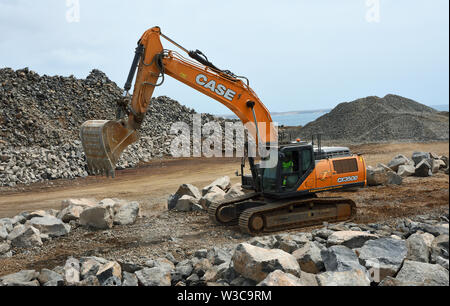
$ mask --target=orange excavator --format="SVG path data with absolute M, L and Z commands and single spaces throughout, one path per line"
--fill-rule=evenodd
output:
M 131 68 L 124 89 L 124 93 L 118 104 L 116 120 L 91 120 L 84 123 L 81 128 L 80 134 L 90 173 L 110 175 L 114 177 L 116 163 L 125 148 L 139 139 L 139 129 L 143 121 L 155 88 L 163 83 L 166 74 L 218 101 L 233 111 L 246 127 L 249 133 L 259 147 L 263 146 L 267 149 L 276 149 L 276 162 L 269 166 L 260 166 L 269 158 L 260 156 L 259 159 L 248 154 L 243 158 L 241 167 L 242 187 L 251 191 L 242 196 L 210 205 L 208 211 L 211 220 L 222 225 L 239 225 L 242 231 L 252 234 L 277 231 L 320 224 L 324 222 L 337 222 L 352 219 L 356 214 L 356 204 L 350 199 L 335 197 L 318 197 L 317 193 L 348 188 L 362 187 L 366 185 L 366 166 L 363 157 L 352 153 L 346 147 L 322 147 L 319 136 L 316 144 L 303 142 L 299 140 L 287 143 L 278 143 L 278 132 L 267 109 L 249 85 L 248 79 L 218 68 L 199 50 L 189 51 L 162 33 L 159 27 L 153 27 L 145 32 L 139 41 Z M 161 37 L 187 53 L 189 59 L 172 50 L 162 48 Z M 137 69 L 137 73 L 133 94 L 130 98 L 129 91 Z M 250 176 L 243 173 L 247 159 L 251 172 Z

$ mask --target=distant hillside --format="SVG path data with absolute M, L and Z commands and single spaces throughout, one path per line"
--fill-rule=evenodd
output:
M 310 138 L 312 134 L 323 133 L 322 139 L 327 140 L 343 141 L 350 143 L 384 142 L 389 141 L 422 141 L 445 140 L 449 140 L 449 118 L 436 110 L 412 100 L 399 96 L 390 94 L 382 98 L 372 96 L 364 98 L 351 102 L 345 102 L 340 104 L 329 113 L 308 124 L 300 130 L 299 135 L 302 138 Z

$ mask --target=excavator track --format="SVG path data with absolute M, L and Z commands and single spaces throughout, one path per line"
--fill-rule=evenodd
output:
M 236 204 L 246 202 L 250 202 L 254 199 L 259 197 L 261 195 L 258 193 L 250 193 L 230 200 L 222 201 L 218 203 L 212 203 L 208 209 L 208 213 L 210 220 L 217 224 L 224 225 L 238 225 L 239 217 L 234 210 Z M 255 203 L 256 204 L 250 205 L 251 207 L 253 206 L 260 205 Z M 225 211 L 226 209 L 230 209 L 230 211 Z
M 321 198 L 314 198 L 299 200 L 280 201 L 248 209 L 240 214 L 239 221 L 239 226 L 241 231 L 252 235 L 256 235 L 262 233 L 266 233 L 322 224 L 324 222 L 339 222 L 353 219 L 356 215 L 356 205 L 352 200 L 338 197 L 323 197 Z

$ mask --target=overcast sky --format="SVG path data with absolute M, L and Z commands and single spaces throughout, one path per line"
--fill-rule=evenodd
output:
M 272 0 L 185 1 L 177 0 L 140 1 L 104 0 L 79 0 L 79 22 L 75 13 L 77 0 L 0 0 L 0 67 L 22 68 L 27 66 L 40 74 L 86 77 L 93 68 L 98 68 L 123 87 L 134 53 L 137 40 L 146 29 L 158 24 L 164 33 L 190 50 L 200 49 L 217 66 L 248 77 L 252 87 L 266 106 L 273 112 L 330 108 L 340 103 L 371 95 L 383 96 L 389 93 L 398 94 L 428 105 L 449 104 L 449 0 L 298 0 L 294 1 Z M 200 112 L 226 114 L 231 112 L 219 103 L 172 79 L 166 77 L 166 83 L 154 91 L 156 96 L 167 95 Z M 175 49 L 172 45 L 162 42 L 166 48 Z

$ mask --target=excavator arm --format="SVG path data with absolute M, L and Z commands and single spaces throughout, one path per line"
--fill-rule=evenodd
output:
M 119 103 L 117 117 L 115 121 L 97 120 L 86 121 L 82 126 L 80 133 L 90 172 L 96 174 L 114 175 L 115 166 L 121 154 L 126 147 L 139 139 L 138 131 L 144 119 L 155 88 L 164 82 L 165 75 L 168 75 L 181 82 L 218 101 L 233 111 L 242 122 L 259 145 L 263 145 L 276 142 L 278 136 L 269 112 L 248 84 L 230 72 L 221 70 L 215 66 L 199 51 L 188 51 L 161 33 L 160 27 L 153 27 L 144 33 L 138 43 L 135 56 L 125 87 L 123 98 Z M 161 42 L 161 36 L 187 53 L 192 59 L 185 58 L 173 50 L 164 49 Z M 129 91 L 137 68 L 136 80 L 132 97 L 129 104 Z

